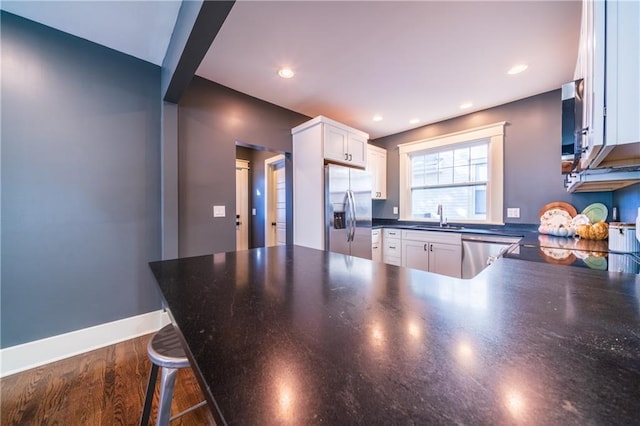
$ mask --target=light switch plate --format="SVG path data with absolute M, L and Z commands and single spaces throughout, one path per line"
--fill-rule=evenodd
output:
M 213 205 L 213 217 L 225 217 L 226 215 L 226 210 L 224 205 L 220 206 Z
M 399 207 L 395 206 L 393 208 L 393 214 L 398 214 L 398 208 Z
M 256 214 L 256 210 L 254 207 L 252 210 L 252 215 L 255 216 Z
M 507 217 L 510 218 L 520 218 L 520 208 L 507 208 Z

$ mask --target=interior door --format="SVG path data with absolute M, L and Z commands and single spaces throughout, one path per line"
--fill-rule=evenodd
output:
M 287 205 L 286 196 L 286 178 L 285 159 L 284 155 L 278 155 L 265 160 L 265 174 L 266 202 L 265 227 L 265 246 L 286 245 L 286 237 L 287 233 L 286 218 Z
M 248 250 L 248 236 L 249 216 L 248 212 L 249 208 L 248 198 L 249 192 L 249 162 L 245 160 L 236 160 L 236 250 Z
M 286 245 L 286 179 L 284 161 L 282 161 L 274 167 L 275 196 L 276 218 L 276 245 Z

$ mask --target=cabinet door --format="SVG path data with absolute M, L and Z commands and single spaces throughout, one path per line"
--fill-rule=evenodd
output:
M 429 264 L 430 260 L 428 248 L 429 243 L 414 241 L 402 241 L 402 266 L 420 270 L 429 271 Z
M 372 199 L 387 199 L 386 188 L 386 150 L 379 149 L 370 145 L 368 146 L 367 161 L 367 170 L 371 173 L 372 187 Z
M 638 53 L 640 49 L 640 3 L 636 1 L 619 1 L 614 2 L 606 2 L 606 86 L 605 90 L 607 111 L 606 120 L 606 144 L 616 144 L 620 145 L 640 141 L 640 86 L 640 62 Z M 635 150 L 635 159 L 640 155 L 639 151 Z
M 366 167 L 367 163 L 367 149 L 368 143 L 367 139 L 357 134 L 350 133 L 348 134 L 347 157 L 350 164 L 356 166 L 362 167 Z
M 582 140 L 582 147 L 583 151 L 580 162 L 582 168 L 585 169 L 591 165 L 604 143 L 604 117 L 605 59 L 604 44 L 605 32 L 605 2 L 589 2 L 583 2 L 584 8 L 582 22 L 582 31 L 580 43 L 585 45 L 581 48 L 584 52 L 582 69 L 584 81 L 583 104 L 583 119 L 582 128 L 586 130 Z
M 428 257 L 429 271 L 436 273 L 454 277 L 461 278 L 462 251 L 461 246 L 448 244 L 436 243 L 429 243 L 429 252 Z
M 324 124 L 323 144 L 324 152 L 324 158 L 333 161 L 346 164 L 350 164 L 349 157 L 347 151 L 349 133 L 345 130 L 332 126 L 328 124 Z

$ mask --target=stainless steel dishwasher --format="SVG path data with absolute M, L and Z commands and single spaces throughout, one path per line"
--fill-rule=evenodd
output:
M 467 235 L 462 235 L 462 278 L 465 279 L 471 278 L 478 274 L 496 259 L 502 256 L 505 251 L 512 245 L 520 241 L 521 237 L 515 237 L 491 235 L 475 235 L 471 234 Z

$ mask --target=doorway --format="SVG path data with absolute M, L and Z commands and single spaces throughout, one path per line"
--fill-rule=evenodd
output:
M 249 192 L 249 161 L 236 159 L 236 250 L 247 250 L 249 247 Z
M 286 245 L 286 213 L 287 209 L 286 196 L 286 188 L 285 155 L 278 155 L 265 160 L 265 186 L 266 190 L 265 199 L 266 210 L 265 221 L 265 246 Z
M 261 146 L 236 141 L 236 160 L 244 160 L 249 163 L 248 180 L 248 199 L 246 227 L 248 234 L 248 249 L 274 245 L 292 243 L 292 225 L 293 221 L 292 202 L 293 191 L 292 184 L 292 159 L 291 154 L 280 151 L 273 151 Z M 273 227 L 272 223 L 277 223 Z

